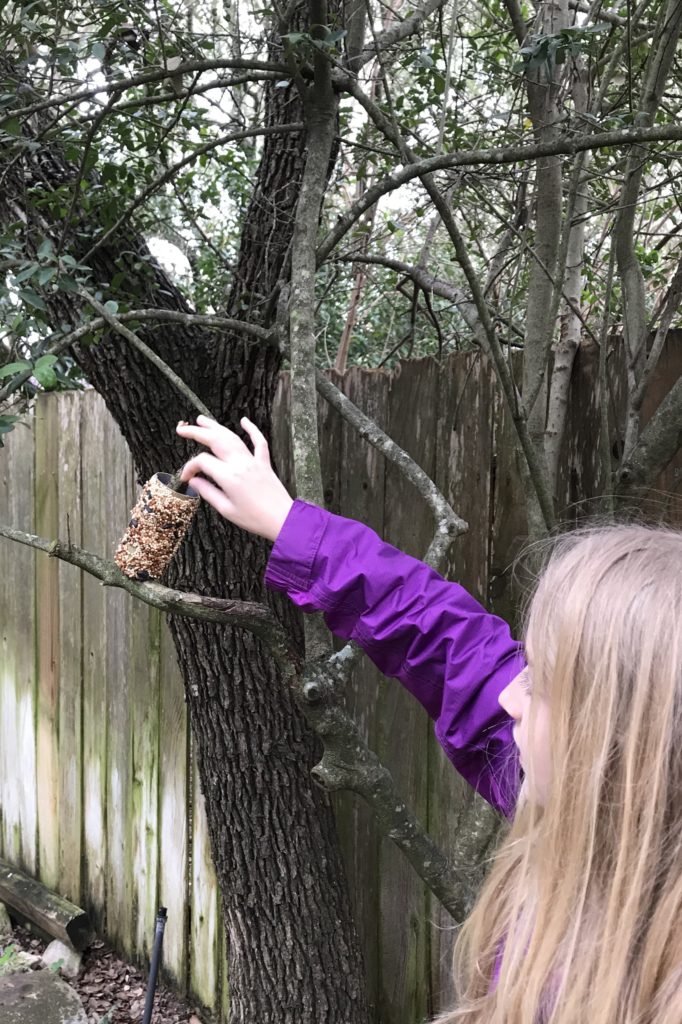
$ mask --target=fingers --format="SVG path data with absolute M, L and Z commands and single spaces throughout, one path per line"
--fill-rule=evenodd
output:
M 240 422 L 242 427 L 248 435 L 252 443 L 254 451 L 254 458 L 270 467 L 269 445 L 265 437 L 256 425 L 251 422 L 248 418 L 243 417 Z
M 220 514 L 226 518 L 230 518 L 231 504 L 222 491 L 206 478 L 195 476 L 191 482 L 192 488 Z
M 246 450 L 244 443 L 234 432 L 205 416 L 198 416 L 196 425 L 180 421 L 176 427 L 176 431 L 181 437 L 194 440 L 209 447 L 219 457 L 231 454 L 236 451 Z
M 221 482 L 221 478 L 224 472 L 224 464 L 221 460 L 207 452 L 202 452 L 189 460 L 182 469 L 181 478 L 182 482 L 191 482 L 194 487 L 193 478 L 199 473 L 203 473 L 209 476 L 220 488 Z

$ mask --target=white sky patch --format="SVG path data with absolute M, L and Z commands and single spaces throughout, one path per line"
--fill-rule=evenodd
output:
M 147 238 L 147 244 L 152 254 L 166 272 L 174 279 L 185 277 L 191 277 L 192 272 L 189 261 L 177 246 L 163 238 L 157 237 Z

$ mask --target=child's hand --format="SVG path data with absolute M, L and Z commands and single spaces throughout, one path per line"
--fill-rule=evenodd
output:
M 249 436 L 253 445 L 253 454 L 235 433 L 203 415 L 197 418 L 197 426 L 180 422 L 176 429 L 179 435 L 206 445 L 214 453 L 202 452 L 188 461 L 182 470 L 181 479 L 188 483 L 223 516 L 238 526 L 271 540 L 275 541 L 294 502 L 273 471 L 270 461 L 267 441 L 258 428 L 244 417 L 240 424 Z M 206 475 L 210 480 L 197 476 L 198 472 Z

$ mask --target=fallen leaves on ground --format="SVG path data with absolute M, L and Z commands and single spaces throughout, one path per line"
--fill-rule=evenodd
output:
M 77 981 L 65 979 L 78 993 L 82 1001 L 90 1024 L 140 1024 L 145 1004 L 147 983 L 146 976 L 141 970 L 122 959 L 101 941 L 96 941 L 84 954 L 82 971 Z M 175 993 L 159 982 L 157 989 L 151 1024 L 205 1024 L 205 1018 L 194 1005 L 182 999 Z M 25 952 L 41 955 L 46 944 L 19 928 L 15 928 L 13 938 L 6 940 Z

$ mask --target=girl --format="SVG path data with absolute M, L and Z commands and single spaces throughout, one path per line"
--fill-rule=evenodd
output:
M 682 1024 L 682 535 L 662 529 L 621 526 L 568 535 L 557 543 L 531 602 L 523 649 L 512 639 L 505 623 L 489 614 L 461 588 L 383 542 L 368 528 L 291 498 L 272 470 L 265 438 L 249 420 L 241 421 L 253 444 L 253 455 L 234 433 L 202 416 L 196 426 L 178 425 L 178 433 L 210 448 L 189 461 L 181 474 L 226 519 L 275 542 L 265 579 L 305 610 L 321 610 L 334 633 L 357 641 L 385 674 L 399 678 L 435 719 L 436 735 L 456 769 L 489 801 L 513 821 L 475 908 L 459 935 L 455 957 L 460 1006 L 439 1019 L 445 1024 Z

